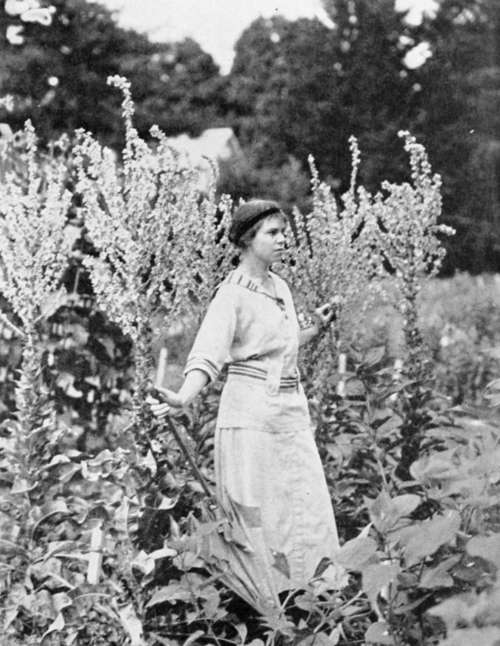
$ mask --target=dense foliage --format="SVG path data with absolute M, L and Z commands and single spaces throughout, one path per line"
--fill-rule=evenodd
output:
M 335 577 L 323 578 L 324 563 L 306 589 L 292 591 L 281 605 L 259 613 L 233 595 L 218 564 L 203 554 L 203 541 L 225 527 L 225 520 L 214 515 L 200 483 L 194 478 L 173 429 L 196 460 L 206 481 L 213 485 L 212 434 L 220 384 L 207 391 L 194 408 L 166 426 L 153 420 L 143 398 L 154 379 L 154 358 L 164 344 L 182 362 L 182 344 L 231 260 L 224 237 L 230 201 L 199 193 L 196 171 L 183 167 L 156 126 L 151 131 L 156 144 L 148 145 L 135 130 L 128 82 L 117 76 L 108 81 L 122 89 L 126 137 L 122 164 L 89 133 L 80 130 L 75 148 L 62 140 L 49 156 L 37 152 L 34 130 L 27 123 L 22 147 L 15 138 L 4 153 L 9 163 L 0 190 L 0 287 L 2 294 L 2 346 L 7 348 L 0 450 L 0 613 L 6 644 L 159 646 L 165 644 L 408 644 L 494 644 L 500 637 L 498 618 L 498 481 L 499 434 L 495 426 L 454 407 L 434 389 L 436 376 L 419 317 L 419 298 L 443 257 L 439 236 L 450 232 L 439 226 L 439 176 L 433 175 L 424 150 L 410 135 L 402 133 L 411 164 L 411 184 L 385 184 L 384 193 L 372 195 L 356 181 L 359 153 L 354 139 L 352 181 L 339 210 L 330 190 L 313 170 L 313 210 L 297 227 L 287 271 L 294 275 L 301 318 L 311 306 L 345 289 L 335 338 L 324 337 L 305 374 L 318 439 L 342 537 Z M 372 330 L 365 330 L 349 280 L 366 290 L 369 317 L 390 307 L 401 313 L 401 370 L 394 372 L 393 359 Z M 343 369 L 336 369 L 339 350 L 348 357 Z M 335 250 L 347 272 L 331 264 Z M 355 328 L 366 347 L 352 343 Z

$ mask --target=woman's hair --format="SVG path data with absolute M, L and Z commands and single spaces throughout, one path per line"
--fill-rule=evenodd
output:
M 257 199 L 253 199 L 239 205 L 232 214 L 231 222 L 228 233 L 229 240 L 237 246 L 241 248 L 246 248 L 259 229 L 259 226 L 255 226 L 270 215 L 280 215 L 286 218 L 278 203 L 271 200 Z M 244 238 L 243 243 L 239 242 Z
M 235 243 L 235 244 L 239 249 L 244 250 L 249 247 L 251 242 L 263 224 L 270 219 L 274 217 L 278 217 L 286 224 L 288 224 L 288 221 L 286 217 L 282 212 L 278 212 L 269 215 L 258 221 L 247 230 Z

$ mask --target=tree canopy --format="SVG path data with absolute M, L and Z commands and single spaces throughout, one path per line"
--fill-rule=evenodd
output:
M 444 220 L 457 228 L 458 234 L 451 243 L 447 270 L 458 268 L 476 271 L 500 268 L 497 238 L 500 126 L 498 47 L 500 6 L 493 0 L 442 0 L 435 17 L 427 16 L 419 26 L 409 23 L 404 12 L 396 11 L 392 0 L 323 0 L 334 27 L 327 27 L 318 20 L 257 19 L 248 27 L 236 44 L 236 56 L 228 83 L 240 138 L 250 148 L 256 167 L 281 167 L 292 155 L 305 171 L 308 153 L 312 153 L 323 176 L 329 177 L 334 187 L 341 191 L 347 186 L 350 163 L 348 136 L 357 135 L 363 154 L 360 179 L 373 191 L 385 177 L 401 181 L 406 165 L 397 135 L 400 129 L 410 130 L 428 148 L 434 169 L 443 175 Z M 407 56 L 415 47 L 424 45 L 432 55 L 420 66 L 411 65 Z
M 13 94 L 16 108 L 9 118 L 14 127 L 20 127 L 26 118 L 31 117 L 42 139 L 47 140 L 59 134 L 82 127 L 96 133 L 104 142 L 119 147 L 122 137 L 118 118 L 120 96 L 105 83 L 109 75 L 124 74 L 131 80 L 138 107 L 138 126 L 146 129 L 157 122 L 170 134 L 199 131 L 211 124 L 218 117 L 218 102 L 215 97 L 220 83 L 219 71 L 211 56 L 192 40 L 171 44 L 154 44 L 144 35 L 118 26 L 112 13 L 101 4 L 84 0 L 55 0 L 53 20 L 49 27 L 35 23 L 25 23 L 24 28 L 24 42 L 21 46 L 8 44 L 5 33 L 0 33 L 3 62 L 0 78 L 1 94 Z M 0 18 L 7 19 L 3 2 L 0 6 Z

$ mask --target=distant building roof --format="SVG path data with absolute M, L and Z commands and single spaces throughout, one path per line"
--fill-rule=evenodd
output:
M 186 134 L 168 138 L 169 145 L 178 152 L 187 164 L 197 169 L 200 173 L 200 185 L 202 189 L 208 188 L 211 177 L 211 163 L 228 159 L 233 156 L 243 155 L 241 148 L 232 128 L 228 127 L 219 127 L 206 129 L 199 137 L 192 138 Z
M 168 139 L 168 143 L 180 153 L 187 156 L 192 163 L 196 165 L 206 157 L 215 161 L 219 159 L 227 159 L 233 155 L 241 153 L 241 149 L 232 128 L 228 127 L 220 127 L 206 129 L 199 137 L 191 138 L 186 134 L 182 134 Z

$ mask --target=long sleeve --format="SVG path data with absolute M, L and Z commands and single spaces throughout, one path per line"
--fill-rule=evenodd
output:
M 205 316 L 199 329 L 185 366 L 184 374 L 195 369 L 204 370 L 211 381 L 215 380 L 229 357 L 236 329 L 236 309 L 234 293 L 228 285 L 222 285 L 210 303 Z

